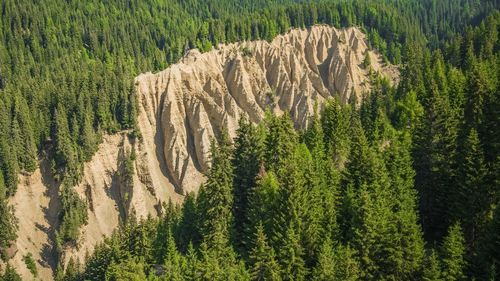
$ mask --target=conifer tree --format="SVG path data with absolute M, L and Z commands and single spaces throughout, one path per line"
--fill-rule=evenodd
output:
M 13 143 L 17 150 L 17 154 L 21 168 L 29 172 L 33 172 L 37 165 L 37 150 L 33 133 L 33 125 L 31 119 L 29 116 L 29 109 L 24 98 L 18 96 L 14 102 L 12 125 L 12 131 Z
M 369 52 L 367 51 L 365 54 L 365 56 L 363 62 L 363 66 L 366 70 L 367 69 L 371 66 L 371 60 Z
M 253 248 L 250 253 L 251 269 L 252 280 L 256 280 L 260 281 L 267 280 L 277 281 L 281 281 L 280 269 L 275 257 L 274 249 L 268 245 L 267 240 L 262 223 L 259 223 L 257 227 L 257 231 L 255 234 L 255 241 L 253 244 Z
M 200 195 L 199 199 L 200 203 L 200 214 L 202 218 L 201 232 L 209 248 L 216 247 L 227 247 L 230 237 L 230 229 L 233 220 L 232 215 L 233 193 L 232 195 L 233 179 L 233 170 L 231 161 L 232 149 L 227 134 L 224 132 L 218 146 L 212 141 L 211 166 L 207 174 L 207 180 L 204 186 L 203 191 Z M 223 243 L 220 245 L 217 243 Z
M 398 243 L 397 249 L 399 257 L 395 270 L 397 275 L 404 279 L 410 279 L 419 274 L 424 256 L 424 244 L 423 235 L 420 224 L 418 222 L 417 195 L 414 185 L 414 180 L 415 172 L 412 166 L 412 160 L 410 152 L 411 146 L 410 136 L 403 132 L 397 139 L 393 139 L 391 145 L 385 152 L 385 162 L 391 182 L 391 192 L 390 197 L 392 201 L 392 206 L 396 227 L 396 232 Z
M 264 139 L 256 127 L 244 118 L 239 120 L 239 127 L 235 141 L 234 155 L 233 159 L 234 175 L 234 187 L 233 192 L 234 200 L 233 204 L 234 222 L 234 235 L 233 239 L 238 248 L 242 247 L 244 231 L 244 226 L 248 224 L 248 213 L 249 195 L 256 184 L 256 179 L 262 163 L 263 153 L 263 143 Z
M 198 275 L 199 262 L 196 251 L 194 248 L 192 243 L 188 244 L 187 249 L 185 257 L 185 263 L 186 265 L 184 270 L 183 271 L 183 276 L 185 280 L 196 280 L 196 279 Z
M 55 141 L 55 162 L 56 174 L 60 180 L 64 180 L 65 185 L 72 187 L 78 182 L 80 175 L 80 167 L 78 163 L 78 155 L 75 149 L 73 139 L 72 141 L 65 109 L 62 105 L 60 105 L 54 112 L 53 129 L 52 136 Z
M 280 117 L 267 116 L 267 126 L 268 132 L 265 141 L 265 152 L 266 168 L 277 173 L 278 178 L 280 178 L 280 174 L 278 170 L 279 167 L 284 167 L 284 164 L 293 153 L 297 140 L 297 136 L 289 116 L 287 112 Z
M 84 159 L 88 161 L 97 149 L 98 147 L 98 137 L 94 130 L 93 125 L 93 115 L 89 109 L 86 109 L 83 118 L 83 123 L 81 127 L 81 133 L 80 142 L 82 146 L 82 151 Z
M 423 229 L 427 238 L 432 241 L 437 240 L 444 236 L 449 219 L 450 201 L 446 199 L 448 195 L 453 193 L 455 186 L 454 181 L 456 153 L 456 148 L 458 132 L 458 121 L 450 105 L 448 96 L 446 92 L 443 93 L 439 92 L 439 83 L 430 81 L 430 92 L 429 96 L 425 98 L 423 104 L 425 111 L 423 119 L 416 131 L 414 135 L 414 160 L 416 173 L 415 184 L 420 194 L 420 206 Z
M 339 281 L 343 280 L 350 281 L 358 280 L 359 276 L 359 266 L 354 257 L 354 252 L 350 247 L 341 245 L 333 246 L 331 240 L 327 238 L 322 246 L 318 259 L 318 261 L 312 272 L 312 280 L 319 281 Z
M 179 223 L 177 227 L 176 236 L 176 241 L 178 241 L 179 249 L 182 253 L 186 252 L 189 244 L 195 245 L 199 245 L 201 239 L 200 228 L 200 220 L 198 214 L 196 197 L 193 192 L 186 195 L 181 211 L 181 215 Z
M 423 265 L 423 269 L 422 280 L 427 281 L 441 281 L 443 280 L 441 276 L 441 267 L 438 255 L 436 253 L 433 249 L 431 249 L 426 257 L 425 261 Z
M 343 167 L 349 151 L 349 135 L 350 111 L 347 106 L 341 106 L 338 100 L 332 99 L 325 104 L 321 117 L 322 130 L 324 134 L 324 141 L 327 153 L 332 157 L 337 167 Z
M 449 227 L 448 233 L 443 242 L 441 251 L 442 261 L 442 272 L 443 280 L 448 281 L 456 281 L 465 279 L 464 272 L 466 263 L 465 260 L 465 249 L 464 240 L 461 227 L 459 223 L 456 223 Z
M 184 280 L 183 276 L 183 272 L 186 268 L 184 258 L 177 250 L 173 236 L 171 233 L 168 233 L 166 242 L 166 251 L 165 258 L 163 263 L 164 265 L 164 273 L 163 277 L 167 280 L 180 281 Z
M 0 280 L 5 281 L 22 281 L 22 280 L 21 276 L 17 273 L 14 267 L 13 267 L 8 263 L 7 265 L 4 273 L 3 276 L 0 276 Z
M 262 169 L 259 174 L 255 188 L 253 188 L 249 195 L 248 217 L 248 221 L 244 228 L 245 237 L 244 238 L 246 252 L 249 252 L 254 246 L 247 242 L 249 241 L 253 241 L 254 236 L 257 231 L 257 226 L 261 224 L 267 237 L 271 234 L 274 227 L 274 219 L 273 221 L 274 213 L 278 209 L 277 207 L 279 192 L 279 184 L 273 172 L 266 172 Z
M 105 281 L 115 281 L 122 280 L 139 281 L 146 280 L 145 267 L 144 261 L 139 258 L 132 257 L 125 260 L 119 263 L 112 263 L 109 267 L 106 272 Z
M 390 185 L 390 179 L 382 157 L 378 151 L 369 147 L 365 137 L 358 117 L 353 115 L 352 131 L 352 145 L 350 157 L 342 180 L 344 197 L 342 219 L 343 236 L 346 241 L 352 242 L 359 255 L 361 273 L 361 277 L 368 280 L 378 280 L 382 278 L 397 278 L 401 274 L 398 270 L 398 266 L 401 262 L 401 249 L 398 245 L 399 236 L 397 232 L 397 226 L 393 209 L 393 202 Z
M 17 220 L 14 215 L 13 208 L 8 205 L 7 196 L 5 186 L 3 182 L 3 177 L 1 172 L 0 175 L 0 249 L 6 249 L 17 237 L 16 231 L 17 229 Z M 4 259 L 3 253 L 0 253 L 0 258 Z
M 479 137 L 476 130 L 473 127 L 469 132 L 460 156 L 458 175 L 457 190 L 452 196 L 454 204 L 450 216 L 454 216 L 455 219 L 461 219 L 464 230 L 464 236 L 467 242 L 473 247 L 478 240 L 477 236 L 482 234 L 488 220 L 488 214 L 490 213 L 492 193 L 488 188 L 486 180 L 487 174 L 487 169 L 482 148 L 479 141 Z
M 302 281 L 306 279 L 308 272 L 304 259 L 303 260 L 304 250 L 300 243 L 300 237 L 295 231 L 296 226 L 291 223 L 288 229 L 284 238 L 283 244 L 280 249 L 278 255 L 282 270 L 282 280 L 297 281 Z

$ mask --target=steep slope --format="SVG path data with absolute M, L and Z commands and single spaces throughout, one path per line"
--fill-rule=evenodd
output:
M 354 95 L 360 100 L 362 93 L 370 90 L 370 72 L 379 73 L 395 83 L 398 78 L 397 67 L 382 64 L 380 55 L 368 49 L 365 36 L 358 28 L 338 29 L 327 26 L 315 26 L 306 30 L 292 30 L 288 34 L 279 36 L 271 42 L 261 41 L 222 45 L 212 51 L 202 54 L 195 50 L 189 51 L 182 61 L 157 74 L 148 73 L 139 75 L 135 81 L 139 104 L 138 124 L 142 136 L 133 141 L 128 136 L 128 131 L 106 137 L 92 159 L 84 165 L 83 181 L 75 189 L 88 204 L 89 223 L 82 227 L 77 247 L 66 247 L 63 251 L 63 261 L 67 263 L 72 256 L 83 262 L 86 252 L 91 252 L 96 245 L 117 228 L 120 222 L 133 210 L 139 217 L 156 216 L 163 202 L 181 202 L 184 193 L 197 190 L 204 180 L 203 173 L 208 167 L 210 142 L 225 127 L 233 137 L 240 117 L 247 116 L 253 123 L 262 120 L 266 109 L 278 114 L 288 111 L 299 129 L 305 127 L 316 103 L 320 108 L 325 100 L 335 96 L 346 103 Z M 40 279 L 49 281 L 56 266 L 54 247 L 54 236 L 59 223 L 59 183 L 52 178 L 49 161 L 42 161 L 40 168 L 30 175 L 20 175 L 18 192 L 9 202 L 15 209 L 19 224 L 18 238 L 16 242 L 17 252 L 11 261 L 26 280 L 32 278 L 22 258 L 30 252 L 37 263 Z M 120 180 L 120 171 L 124 156 L 134 148 L 136 154 L 132 187 L 125 187 Z M 367 70 L 363 66 L 363 60 L 368 52 L 372 64 Z
M 240 116 L 246 116 L 253 122 L 261 121 L 267 108 L 278 115 L 288 110 L 297 127 L 305 127 L 316 103 L 320 106 L 328 98 L 336 96 L 346 104 L 354 95 L 359 101 L 363 92 L 370 91 L 370 72 L 377 72 L 396 83 L 398 76 L 397 68 L 383 65 L 380 55 L 368 49 L 365 36 L 358 28 L 337 29 L 322 24 L 306 30 L 292 30 L 288 34 L 279 36 L 271 42 L 261 41 L 222 45 L 212 51 L 202 54 L 192 49 L 182 61 L 161 72 L 142 74 L 135 79 L 140 106 L 139 125 L 145 136 L 146 146 L 156 149 L 160 162 L 164 162 L 164 171 L 180 193 L 196 191 L 203 180 L 202 172 L 207 169 L 210 140 L 219 134 L 224 127 L 230 135 L 234 135 Z M 362 64 L 367 52 L 371 59 L 371 66 L 365 70 Z
M 65 263 L 72 257 L 78 259 L 83 262 L 87 252 L 92 252 L 95 245 L 111 234 L 127 214 L 134 210 L 138 217 L 154 216 L 158 214 L 160 204 L 169 200 L 179 202 L 183 198 L 174 192 L 172 185 L 165 185 L 162 179 L 150 174 L 155 171 L 145 166 L 147 153 L 140 143 L 131 144 L 126 132 L 105 137 L 103 142 L 94 156 L 84 167 L 84 174 L 82 182 L 75 188 L 81 197 L 87 202 L 89 219 L 87 225 L 82 227 L 77 247 L 64 247 L 62 257 Z M 15 245 L 18 250 L 11 262 L 24 279 L 29 281 L 32 277 L 23 260 L 24 255 L 31 253 L 37 265 L 40 280 L 51 280 L 53 272 L 56 266 L 54 242 L 56 230 L 59 224 L 60 200 L 58 196 L 60 184 L 52 178 L 49 161 L 42 161 L 39 168 L 32 175 L 20 175 L 18 191 L 15 196 L 10 200 L 10 204 L 15 208 L 15 214 L 19 222 L 18 238 Z M 119 179 L 120 165 L 125 153 L 130 151 L 135 146 L 137 157 L 134 168 L 133 185 L 132 190 L 125 190 Z M 123 193 L 127 193 L 128 200 L 124 200 Z

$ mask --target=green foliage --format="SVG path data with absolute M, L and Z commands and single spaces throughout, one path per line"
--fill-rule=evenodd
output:
M 426 259 L 424 265 L 422 280 L 429 281 L 439 281 L 443 280 L 441 276 L 442 275 L 441 270 L 440 262 L 436 253 L 434 250 L 431 250 Z
M 22 281 L 21 277 L 20 276 L 13 267 L 9 264 L 7 264 L 5 271 L 2 276 L 1 274 L 0 276 L 0 280 L 3 281 Z
M 105 280 L 108 281 L 131 280 L 129 281 L 141 281 L 146 280 L 145 267 L 144 261 L 139 258 L 130 258 L 118 263 L 111 263 L 106 272 L 105 276 Z
M 371 60 L 370 53 L 367 51 L 365 54 L 365 56 L 363 60 L 363 66 L 365 69 L 369 69 L 370 66 L 371 68 Z
M 300 239 L 297 233 L 295 232 L 294 225 L 291 225 L 288 229 L 285 237 L 279 252 L 279 259 L 281 263 L 282 271 L 282 280 L 306 280 L 308 272 L 304 259 L 304 250 L 300 243 Z
M 63 186 L 60 192 L 61 202 L 61 210 L 59 215 L 61 220 L 61 223 L 59 227 L 58 234 L 57 238 L 60 244 L 59 247 L 61 247 L 63 243 L 73 242 L 74 244 L 77 240 L 80 232 L 80 227 L 85 224 L 86 224 L 88 219 L 87 206 L 86 202 L 82 200 L 76 191 L 71 187 Z
M 0 174 L 0 235 L 0 257 L 3 259 L 7 258 L 5 256 L 4 249 L 8 248 L 11 244 L 17 237 L 16 233 L 17 227 L 17 220 L 15 216 L 14 217 L 13 207 L 8 205 L 8 202 L 6 198 L 6 191 L 1 173 Z
M 333 0 L 309 1 L 197 1 L 112 1 L 104 5 L 97 1 L 5 1 L 0 4 L 0 173 L 0 248 L 5 249 L 15 237 L 15 220 L 6 198 L 15 194 L 19 172 L 35 170 L 39 149 L 46 149 L 61 187 L 61 224 L 58 231 L 58 247 L 76 242 L 81 226 L 87 222 L 87 208 L 73 188 L 81 180 L 83 163 L 93 157 L 103 134 L 136 127 L 137 101 L 131 81 L 137 73 L 161 69 L 182 57 L 187 49 L 196 47 L 205 52 L 220 43 L 257 39 L 269 40 L 293 27 L 307 27 L 320 22 L 341 27 L 357 25 L 368 32 L 368 41 L 388 60 L 401 65 L 401 81 L 396 90 L 380 79 L 373 79 L 374 90 L 356 105 L 332 98 L 311 119 L 305 132 L 297 132 L 287 113 L 279 117 L 269 115 L 257 127 L 242 119 L 233 145 L 225 133 L 212 146 L 212 163 L 198 196 L 187 195 L 181 210 L 169 203 L 162 218 L 140 221 L 132 214 L 117 232 L 95 248 L 81 275 L 75 262 L 66 268 L 67 279 L 100 280 L 252 280 L 435 280 L 492 279 L 498 274 L 499 148 L 499 15 L 495 1 L 448 0 L 444 1 L 337 1 Z M 134 169 L 132 153 L 124 156 L 120 174 L 126 203 Z M 20 280 L 8 265 L 2 280 Z M 371 58 L 366 54 L 364 65 L 368 69 Z
M 201 231 L 204 235 L 204 240 L 209 248 L 224 248 L 229 246 L 230 232 L 233 220 L 232 208 L 233 200 L 232 188 L 233 174 L 233 168 L 231 162 L 232 148 L 227 133 L 224 132 L 218 146 L 213 140 L 211 148 L 211 166 L 207 174 L 208 178 L 199 196 L 200 206 L 200 213 L 203 217 Z
M 460 280 L 464 279 L 464 270 L 466 264 L 464 254 L 465 256 L 465 248 L 461 225 L 457 223 L 450 227 L 447 235 L 444 239 L 441 251 L 443 268 L 442 272 L 443 280 L 449 281 L 453 281 Z
M 255 234 L 255 240 L 253 248 L 250 253 L 251 269 L 251 275 L 253 280 L 263 281 L 264 280 L 281 281 L 280 268 L 276 260 L 274 249 L 269 246 L 268 244 L 263 225 L 261 223 L 257 226 L 257 230 Z
M 26 266 L 33 276 L 34 277 L 36 278 L 38 275 L 38 271 L 36 265 L 36 264 L 31 253 L 29 253 L 23 256 L 23 261 L 25 262 Z
M 317 264 L 312 273 L 312 280 L 323 281 L 341 281 L 339 280 L 353 281 L 358 280 L 360 271 L 358 263 L 354 256 L 355 252 L 350 247 L 341 245 L 333 246 L 331 240 L 327 239 L 322 246 L 319 255 Z
M 239 128 L 237 131 L 237 136 L 234 141 L 233 166 L 234 166 L 233 193 L 234 200 L 233 204 L 234 222 L 234 235 L 233 239 L 237 247 L 245 247 L 242 243 L 245 239 L 237 234 L 244 234 L 244 227 L 250 224 L 249 219 L 250 217 L 248 212 L 249 200 L 250 195 L 255 187 L 257 175 L 263 163 L 263 150 L 264 140 L 260 128 L 256 127 L 243 117 L 239 122 Z

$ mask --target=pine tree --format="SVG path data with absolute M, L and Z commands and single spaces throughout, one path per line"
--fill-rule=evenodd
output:
M 465 279 L 464 272 L 466 264 L 465 259 L 465 249 L 464 240 L 461 227 L 459 223 L 455 223 L 449 228 L 448 233 L 443 242 L 441 251 L 442 261 L 442 272 L 443 280 L 448 281 L 456 281 Z
M 446 226 L 450 220 L 449 216 L 450 202 L 447 197 L 454 192 L 455 185 L 453 181 L 456 167 L 456 148 L 458 132 L 458 125 L 459 121 L 450 105 L 447 92 L 440 92 L 438 83 L 430 81 L 430 95 L 426 97 L 423 103 L 425 110 L 423 119 L 416 131 L 414 135 L 414 160 L 416 173 L 415 184 L 420 194 L 420 208 L 422 219 L 423 230 L 429 240 L 438 240 L 446 233 Z M 446 84 L 444 81 L 439 83 Z
M 52 137 L 55 141 L 55 155 L 54 157 L 57 170 L 56 169 L 56 174 L 60 180 L 64 180 L 65 185 L 72 187 L 79 181 L 81 169 L 78 163 L 78 155 L 73 142 L 70 132 L 65 108 L 60 103 L 58 107 L 54 112 L 53 127 Z
M 485 239 L 484 251 L 481 253 L 483 262 L 485 261 L 483 265 L 486 269 L 487 275 L 489 276 L 489 280 L 499 280 L 500 276 L 500 251 L 497 249 L 500 249 L 500 208 L 496 207 L 492 221 L 490 223 L 487 236 L 487 239 Z
M 328 237 L 337 239 L 338 231 L 337 218 L 337 204 L 340 175 L 336 168 L 332 159 L 327 157 L 326 146 L 324 141 L 325 137 L 322 125 L 315 108 L 315 112 L 312 118 L 309 126 L 304 136 L 304 139 L 311 153 L 312 159 L 312 165 L 305 166 L 308 192 L 308 204 L 312 213 L 314 218 L 311 230 L 314 232 L 316 226 L 320 233 L 318 234 L 312 234 L 312 236 L 320 236 L 323 238 Z
M 22 170 L 23 169 L 29 172 L 33 172 L 37 166 L 37 152 L 32 121 L 29 115 L 29 109 L 24 98 L 17 96 L 14 105 L 12 123 L 12 135 L 14 143 L 17 148 L 17 153 Z
M 106 272 L 105 281 L 115 281 L 122 280 L 139 281 L 146 280 L 145 267 L 144 261 L 139 258 L 129 258 L 119 263 L 111 263 Z
M 352 243 L 359 255 L 361 275 L 365 280 L 378 280 L 382 278 L 391 278 L 398 279 L 401 257 L 401 249 L 398 244 L 399 237 L 393 209 L 393 200 L 390 186 L 391 182 L 382 157 L 378 151 L 369 147 L 357 116 L 353 114 L 352 137 L 352 145 L 350 157 L 343 177 L 342 184 L 344 200 L 341 213 L 343 239 Z
M 295 231 L 296 225 L 295 227 L 292 223 L 288 228 L 286 235 L 283 242 L 283 246 L 280 248 L 278 257 L 281 263 L 282 273 L 282 279 L 292 281 L 301 281 L 306 279 L 308 272 L 304 259 L 303 260 L 304 251 L 300 243 L 300 237 Z
M 179 223 L 177 227 L 176 236 L 179 247 L 179 249 L 182 253 L 186 252 L 190 244 L 197 245 L 201 242 L 200 224 L 200 220 L 198 214 L 196 197 L 193 193 L 189 193 L 185 197 L 181 212 L 181 217 Z
M 399 278 L 407 279 L 411 279 L 419 273 L 424 256 L 424 243 L 422 230 L 418 221 L 417 194 L 414 188 L 414 180 L 415 172 L 412 166 L 412 160 L 410 152 L 411 146 L 410 135 L 403 133 L 398 138 L 391 141 L 391 144 L 384 153 L 386 165 L 391 182 L 391 188 L 392 208 L 394 213 L 396 226 L 396 232 L 398 243 L 396 247 L 397 254 L 399 258 L 394 269 Z
M 461 152 L 458 177 L 459 178 L 457 191 L 452 195 L 454 205 L 451 214 L 457 219 L 461 219 L 464 230 L 464 236 L 469 245 L 474 246 L 478 240 L 478 235 L 482 234 L 488 220 L 488 215 L 491 211 L 491 199 L 493 195 L 488 188 L 486 180 L 487 173 L 487 169 L 478 134 L 473 127 L 469 132 L 463 148 Z
M 369 148 L 357 114 L 353 114 L 351 117 L 351 143 L 352 147 L 346 167 L 343 171 L 341 183 L 341 209 L 339 213 L 339 221 L 341 236 L 345 241 L 352 241 L 355 235 L 354 230 L 355 227 L 360 227 L 361 222 L 357 213 L 358 207 L 360 209 L 359 202 L 356 198 L 361 185 L 362 181 L 369 180 L 367 174 L 361 174 L 370 172 L 367 165 L 368 161 Z
M 164 262 L 164 273 L 163 277 L 167 280 L 180 281 L 184 280 L 183 275 L 185 268 L 185 264 L 184 257 L 179 254 L 177 250 L 173 236 L 169 233 L 167 236 L 166 245 L 167 245 L 165 257 Z
M 339 102 L 335 99 L 333 99 L 326 103 L 322 113 L 321 120 L 322 130 L 324 134 L 324 141 L 327 154 L 331 156 L 337 167 L 343 167 L 350 149 L 349 141 L 350 109 L 346 106 L 341 106 Z
M 268 245 L 267 240 L 262 223 L 259 223 L 257 227 L 257 231 L 255 234 L 255 240 L 253 248 L 250 254 L 250 260 L 252 265 L 251 270 L 252 279 L 261 281 L 262 280 L 268 280 L 281 281 L 280 273 L 280 269 L 275 257 L 274 249 Z
M 279 194 L 279 184 L 273 172 L 266 172 L 263 169 L 259 174 L 255 188 L 253 188 L 249 195 L 248 215 L 248 219 L 247 223 L 244 227 L 245 236 L 244 241 L 247 253 L 255 246 L 247 241 L 253 241 L 254 236 L 257 231 L 257 226 L 261 223 L 268 238 L 274 227 L 274 220 L 273 222 L 274 213 L 277 209 L 278 198 Z
M 366 70 L 367 69 L 371 66 L 371 60 L 369 51 L 366 51 L 365 56 L 363 62 L 363 66 Z
M 14 215 L 14 211 L 12 207 L 8 205 L 6 189 L 4 183 L 2 174 L 0 171 L 0 249 L 5 249 L 10 246 L 11 242 L 17 238 L 16 230 L 17 232 L 17 220 Z M 3 253 L 0 253 L 0 258 L 4 259 Z
M 227 134 L 224 132 L 218 146 L 212 143 L 211 166 L 207 174 L 207 180 L 201 193 L 199 198 L 200 214 L 203 218 L 201 228 L 201 232 L 209 248 L 216 247 L 227 247 L 230 237 L 230 228 L 233 222 L 232 213 L 233 196 L 232 192 L 233 182 L 233 169 L 231 161 L 232 150 Z M 220 242 L 223 245 L 216 245 Z
M 198 276 L 199 261 L 197 255 L 196 251 L 194 248 L 192 243 L 189 243 L 186 253 L 185 258 L 185 264 L 186 264 L 185 268 L 183 272 L 183 276 L 185 280 L 197 280 Z
M 98 137 L 94 130 L 93 125 L 93 115 L 89 109 L 87 109 L 83 118 L 83 123 L 81 129 L 80 144 L 81 142 L 82 148 L 83 158 L 87 161 L 91 159 L 91 157 L 98 148 Z
M 344 181 L 343 185 L 352 184 L 355 189 L 359 188 L 364 182 L 368 182 L 373 179 L 373 175 L 369 174 L 373 172 L 370 166 L 371 158 L 371 152 L 369 148 L 368 142 L 363 130 L 358 114 L 354 113 L 351 118 L 351 122 L 350 126 L 351 146 L 349 160 L 344 171 Z
M 279 117 L 268 116 L 267 121 L 268 133 L 265 140 L 265 152 L 266 168 L 275 172 L 280 179 L 279 167 L 283 167 L 288 158 L 293 154 L 294 148 L 297 142 L 297 137 L 292 123 L 288 114 L 286 113 Z
M 441 274 L 441 267 L 438 255 L 436 253 L 433 249 L 431 249 L 426 257 L 425 261 L 423 265 L 423 271 L 422 280 L 427 281 L 442 281 Z
M 234 218 L 234 235 L 233 239 L 238 248 L 242 247 L 244 232 L 244 226 L 248 224 L 248 213 L 249 195 L 256 184 L 257 175 L 261 166 L 263 155 L 263 138 L 256 127 L 244 118 L 239 120 L 239 127 L 235 141 L 235 145 L 233 161 L 234 171 L 234 186 L 233 190 L 234 196 L 233 208 Z
M 69 281 L 76 280 L 74 281 L 81 279 L 80 266 L 80 264 L 78 260 L 75 262 L 76 261 L 72 258 L 71 257 L 66 267 L 66 269 L 64 273 L 64 281 Z
M 327 239 L 322 246 L 318 259 L 318 261 L 312 272 L 312 280 L 319 281 L 339 281 L 343 280 L 350 281 L 358 280 L 359 276 L 359 266 L 354 257 L 354 251 L 350 247 L 341 245 L 333 246 L 331 240 Z

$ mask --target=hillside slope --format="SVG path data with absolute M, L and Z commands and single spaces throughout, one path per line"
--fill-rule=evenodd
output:
M 178 192 L 183 193 L 197 190 L 203 180 L 202 173 L 208 167 L 210 142 L 224 128 L 233 136 L 240 118 L 245 115 L 253 122 L 261 121 L 267 108 L 277 115 L 288 110 L 297 128 L 305 128 L 317 102 L 320 108 L 324 100 L 336 96 L 345 104 L 355 95 L 359 102 L 363 93 L 370 90 L 370 72 L 377 72 L 394 82 L 399 78 L 396 67 L 384 65 L 380 56 L 368 48 L 365 36 L 358 28 L 337 29 L 323 25 L 317 25 L 305 30 L 296 29 L 277 37 L 271 42 L 259 41 L 222 45 L 217 49 L 202 54 L 193 49 L 178 63 L 161 72 L 155 74 L 149 73 L 140 75 L 136 79 L 140 108 L 139 126 L 145 137 L 146 146 L 158 145 L 159 155 L 166 164 L 167 172 Z M 364 67 L 363 62 L 368 51 L 372 65 Z M 156 132 L 156 138 L 151 137 L 151 132 Z
M 253 122 L 262 121 L 266 108 L 279 115 L 288 110 L 297 128 L 304 128 L 313 112 L 315 103 L 320 109 L 324 101 L 335 96 L 346 104 L 354 94 L 358 99 L 370 89 L 370 73 L 380 73 L 394 83 L 398 80 L 397 67 L 384 65 L 380 56 L 374 51 L 368 49 L 365 36 L 358 28 L 338 29 L 327 26 L 315 26 L 306 30 L 293 30 L 276 38 L 272 42 L 260 41 L 222 45 L 218 48 L 203 54 L 195 50 L 189 51 L 182 61 L 156 74 L 149 73 L 136 76 L 136 91 L 139 102 L 138 126 L 142 136 L 135 140 L 129 138 L 126 132 L 104 137 L 104 141 L 90 161 L 84 164 L 83 180 L 76 188 L 78 194 L 87 202 L 89 218 L 88 224 L 82 227 L 77 247 L 65 246 L 62 257 L 65 263 L 72 257 L 83 261 L 86 253 L 92 251 L 95 245 L 111 234 L 132 210 L 140 217 L 155 216 L 159 213 L 161 204 L 169 201 L 180 202 L 186 192 L 197 191 L 204 179 L 203 172 L 208 168 L 210 141 L 225 127 L 233 137 L 238 125 L 239 117 L 246 116 Z M 58 214 L 60 210 L 59 183 L 52 178 L 49 161 L 42 161 L 41 167 L 31 175 L 21 175 L 18 192 L 9 201 L 15 208 L 19 224 L 18 238 L 16 242 L 17 252 L 12 262 L 25 280 L 31 276 L 23 260 L 24 255 L 32 253 L 39 271 L 39 277 L 45 280 L 51 279 L 56 266 L 54 247 L 55 232 L 59 223 Z M 136 153 L 132 190 L 125 190 L 120 181 L 120 166 L 125 154 L 130 152 L 133 147 Z M 371 61 L 370 67 L 364 68 L 363 61 L 368 51 Z

